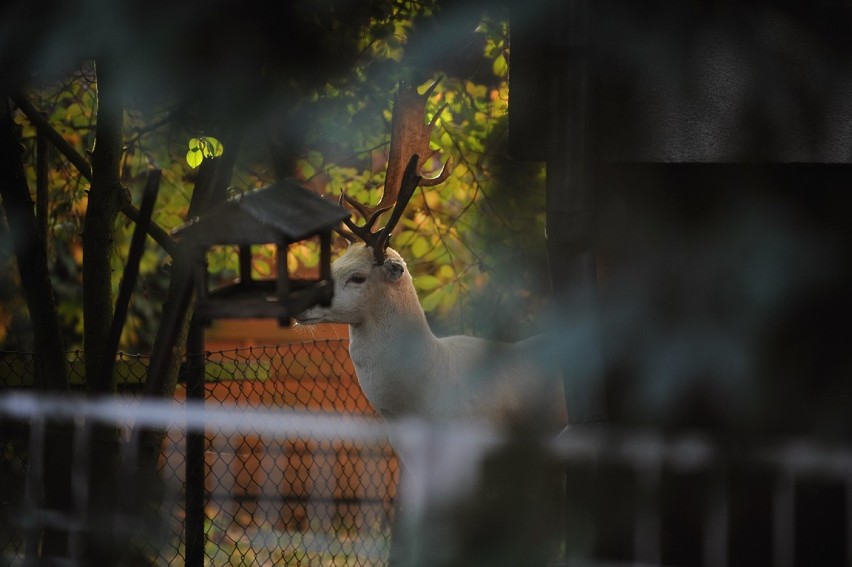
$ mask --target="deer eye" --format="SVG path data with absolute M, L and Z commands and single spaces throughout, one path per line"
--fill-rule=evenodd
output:
M 366 277 L 362 275 L 358 274 L 354 274 L 348 278 L 347 283 L 346 281 L 347 284 L 351 283 L 356 284 L 362 284 L 366 281 Z

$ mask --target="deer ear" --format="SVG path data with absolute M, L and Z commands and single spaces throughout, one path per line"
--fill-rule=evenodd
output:
M 396 281 L 400 279 L 405 270 L 404 264 L 398 260 L 391 258 L 386 258 L 382 265 L 382 272 L 385 279 L 389 281 Z

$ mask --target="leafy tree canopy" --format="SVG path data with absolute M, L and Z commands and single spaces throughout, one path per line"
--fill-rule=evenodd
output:
M 508 32 L 505 13 L 469 2 L 305 1 L 270 3 L 252 1 L 214 5 L 198 2 L 79 2 L 56 13 L 37 1 L 12 4 L 16 19 L 0 18 L 0 66 L 9 70 L 7 91 L 21 88 L 63 138 L 83 156 L 93 148 L 97 115 L 97 74 L 91 58 L 106 55 L 117 65 L 126 106 L 120 181 L 137 200 L 150 165 L 164 170 L 154 221 L 168 232 L 185 222 L 198 164 L 239 147 L 239 159 L 230 191 L 235 193 L 259 187 L 283 177 L 294 177 L 321 193 L 336 195 L 342 191 L 370 205 L 379 200 L 388 148 L 390 112 L 395 87 L 402 79 L 425 85 L 443 76 L 427 107 L 428 119 L 444 105 L 431 144 L 451 160 L 452 173 L 444 184 L 417 192 L 391 244 L 408 259 L 425 311 L 446 330 L 514 335 L 521 313 L 530 313 L 543 284 L 543 168 L 509 161 L 504 150 L 508 96 Z M 54 286 L 68 346 L 80 345 L 82 320 L 79 290 L 83 258 L 81 236 L 90 182 L 55 150 L 48 161 L 48 238 Z M 168 280 L 169 255 L 150 241 L 121 345 L 131 350 L 146 350 L 152 342 Z M 0 345 L 32 349 L 11 249 L 4 235 L 0 256 Z M 35 191 L 37 130 L 23 113 L 17 112 L 30 187 Z M 114 237 L 113 284 L 117 286 L 127 254 L 133 223 L 120 216 Z M 316 249 L 308 244 L 294 247 L 290 261 L 294 270 L 316 265 Z M 236 267 L 234 257 L 224 254 L 211 257 L 212 267 L 228 278 Z M 271 272 L 271 251 L 259 250 L 253 266 L 260 276 Z

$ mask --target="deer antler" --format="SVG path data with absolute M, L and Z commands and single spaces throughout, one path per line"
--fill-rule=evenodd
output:
M 418 185 L 433 186 L 443 182 L 449 175 L 450 171 L 448 159 L 437 177 L 424 179 L 419 173 L 425 163 L 439 152 L 429 149 L 429 140 L 435 124 L 446 105 L 442 106 L 429 123 L 424 123 L 423 117 L 427 100 L 439 83 L 440 78 L 431 84 L 423 94 L 418 94 L 416 88 L 401 82 L 393 107 L 391 123 L 391 141 L 382 198 L 376 207 L 369 207 L 342 193 L 339 201 L 342 207 L 345 202 L 367 221 L 361 227 L 348 219 L 344 221 L 350 232 L 338 231 L 351 242 L 360 239 L 373 249 L 377 265 L 382 263 L 390 234 L 397 223 Z M 387 225 L 378 232 L 373 232 L 373 227 L 381 215 L 393 207 L 393 211 Z
M 427 100 L 440 82 L 440 78 L 432 83 L 422 95 L 417 93 L 417 89 L 402 82 L 395 98 L 391 121 L 391 139 L 384 191 L 378 208 L 395 202 L 407 162 L 412 155 L 419 155 L 416 174 L 420 174 L 422 167 L 428 160 L 437 155 L 438 151 L 430 149 L 429 142 L 432 131 L 445 106 L 444 104 L 427 124 L 423 120 Z M 422 186 L 433 186 L 442 182 L 449 176 L 450 170 L 448 161 L 437 177 L 423 180 Z
M 416 173 L 419 156 L 414 153 L 404 171 L 397 194 L 397 200 L 395 204 L 377 209 L 367 218 L 365 206 L 345 195 L 341 196 L 340 203 L 346 202 L 351 205 L 368 220 L 364 225 L 358 226 L 348 218 L 343 221 L 351 232 L 349 234 L 339 231 L 347 240 L 354 241 L 352 237 L 362 240 L 368 247 L 373 249 L 375 262 L 378 266 L 383 263 L 391 232 L 400 219 L 415 190 L 422 178 Z M 393 206 L 393 210 L 387 224 L 377 232 L 373 232 L 372 228 L 381 214 Z

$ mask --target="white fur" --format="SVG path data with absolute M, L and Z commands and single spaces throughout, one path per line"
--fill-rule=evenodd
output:
M 539 425 L 558 432 L 567 422 L 561 385 L 558 374 L 541 362 L 540 339 L 535 338 L 513 344 L 493 342 L 470 336 L 436 337 L 430 329 L 404 261 L 396 251 L 388 248 L 386 264 L 376 267 L 372 250 L 361 244 L 353 244 L 332 266 L 335 294 L 330 308 L 315 307 L 303 313 L 297 320 L 301 323 L 344 323 L 350 326 L 350 354 L 362 389 L 373 406 L 386 418 L 415 417 L 430 420 L 474 419 L 499 427 L 520 423 Z M 362 284 L 352 277 L 365 277 Z

